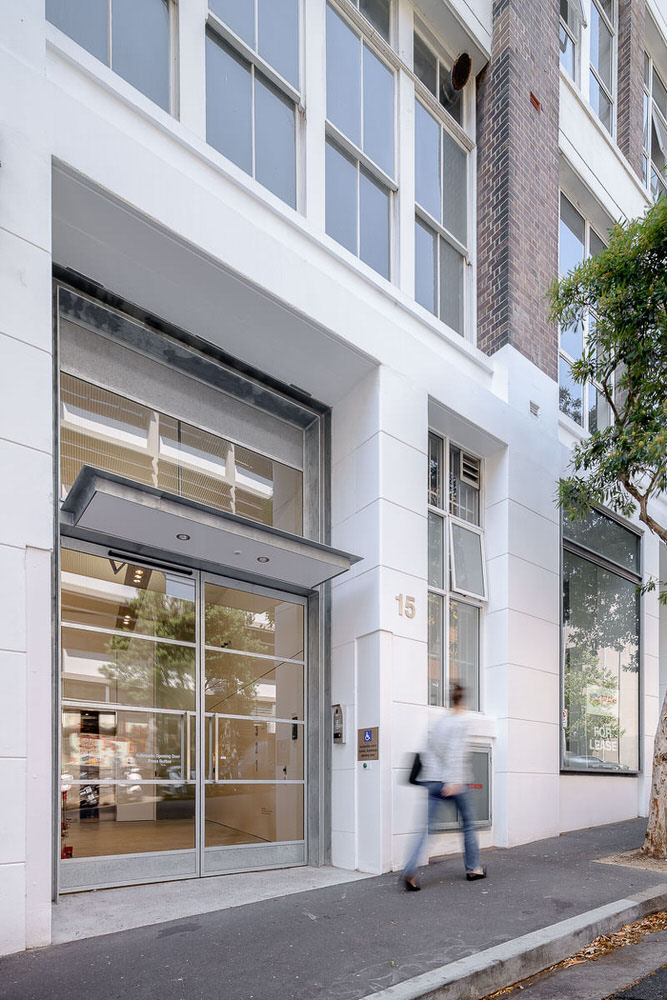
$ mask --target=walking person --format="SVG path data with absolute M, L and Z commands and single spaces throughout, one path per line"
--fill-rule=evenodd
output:
M 438 720 L 430 733 L 420 782 L 428 788 L 428 803 L 427 824 L 415 840 L 412 852 L 403 872 L 403 880 L 406 891 L 419 891 L 420 887 L 416 880 L 416 874 L 420 853 L 434 824 L 443 798 L 455 801 L 459 823 L 463 830 L 464 844 L 464 863 L 467 881 L 473 881 L 486 878 L 486 868 L 479 865 L 479 851 L 477 837 L 473 822 L 469 791 L 467 786 L 470 779 L 468 741 L 469 718 L 464 705 L 464 689 L 460 684 L 453 684 L 451 690 L 451 711 Z

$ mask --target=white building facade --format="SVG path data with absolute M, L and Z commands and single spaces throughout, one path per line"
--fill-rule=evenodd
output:
M 423 799 L 406 781 L 412 755 L 447 702 L 450 681 L 464 682 L 473 714 L 475 807 L 482 846 L 508 846 L 647 814 L 653 740 L 667 681 L 667 620 L 654 592 L 637 598 L 636 583 L 667 573 L 657 539 L 603 510 L 583 526 L 562 526 L 554 489 L 574 443 L 607 418 L 592 386 L 574 387 L 567 363 L 584 348 L 586 330 L 557 332 L 546 319 L 547 281 L 601 247 L 614 220 L 639 216 L 662 191 L 667 129 L 667 13 L 663 0 L 592 0 L 546 5 L 527 0 L 11 0 L 0 7 L 0 72 L 6 101 L 0 122 L 0 706 L 0 766 L 7 804 L 0 817 L 0 954 L 50 943 L 52 902 L 67 891 L 307 864 L 382 872 L 399 869 L 422 818 Z M 538 57 L 534 74 L 507 88 L 502 61 L 518 45 Z M 459 836 L 446 816 L 431 854 L 459 850 Z

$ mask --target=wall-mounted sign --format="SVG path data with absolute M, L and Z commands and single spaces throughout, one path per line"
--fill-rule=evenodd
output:
M 358 761 L 379 760 L 379 727 L 372 727 L 358 730 Z

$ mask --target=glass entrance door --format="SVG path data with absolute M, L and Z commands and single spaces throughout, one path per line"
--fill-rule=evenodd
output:
M 60 891 L 305 863 L 305 715 L 304 600 L 188 571 L 179 572 L 113 558 L 85 545 L 62 549 L 61 588 Z

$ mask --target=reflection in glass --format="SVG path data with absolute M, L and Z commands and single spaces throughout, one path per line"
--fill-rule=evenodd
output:
M 366 17 L 387 42 L 389 41 L 390 29 L 390 0 L 358 0 L 359 11 Z
M 601 87 L 595 75 L 591 72 L 590 75 L 590 84 L 589 95 L 591 105 L 607 131 L 611 133 L 612 129 L 612 106 L 611 102 Z
M 446 229 L 464 245 L 467 241 L 467 154 L 453 139 L 447 131 L 442 129 L 442 147 L 443 203 L 442 222 Z
M 415 226 L 415 300 L 431 312 L 437 315 L 436 302 L 437 283 L 436 254 L 437 238 L 433 232 L 418 219 L 416 219 Z
M 626 528 L 619 522 L 594 509 L 583 518 L 576 520 L 563 517 L 563 536 L 590 550 L 603 553 L 605 558 L 635 573 L 640 573 L 640 536 Z
M 464 257 L 447 241 L 439 237 L 440 319 L 458 333 L 463 335 L 463 301 Z
M 248 173 L 252 173 L 252 104 L 251 89 L 252 85 L 250 65 L 221 39 L 208 32 L 206 38 L 206 141 Z
M 449 609 L 449 675 L 450 683 L 459 683 L 465 688 L 466 706 L 473 711 L 479 711 L 479 608 L 459 601 L 450 600 Z
M 437 59 L 431 51 L 416 33 L 414 35 L 413 69 L 416 76 L 427 88 L 431 93 L 436 94 L 437 84 Z
M 207 711 L 236 715 L 303 719 L 304 708 L 303 695 L 303 664 L 285 660 L 281 661 L 231 653 L 207 651 L 205 661 L 205 702 Z
M 327 5 L 326 42 L 327 118 L 357 146 L 361 146 L 361 66 L 360 39 L 331 6 Z
M 428 585 L 440 588 L 444 588 L 444 553 L 443 549 L 444 535 L 444 522 L 443 518 L 429 511 L 428 518 Z
M 596 3 L 591 2 L 591 24 L 590 28 L 591 48 L 591 64 L 596 70 L 607 90 L 611 92 L 612 86 L 612 54 L 613 48 L 612 35 L 600 16 Z
M 389 278 L 389 193 L 370 176 L 364 169 L 360 167 L 359 186 L 359 210 L 360 248 L 359 253 L 362 260 L 384 277 Z
M 428 669 L 429 705 L 443 705 L 443 598 L 433 593 L 428 593 Z
M 327 140 L 326 147 L 325 174 L 326 194 L 326 233 L 356 256 L 357 252 L 357 166 L 335 146 Z
M 57 27 L 98 59 L 108 65 L 109 60 L 108 21 L 108 0 L 46 0 L 46 19 Z
M 167 0 L 113 0 L 111 7 L 112 13 L 112 68 L 127 81 L 164 109 L 169 111 L 169 63 L 170 55 L 169 32 L 169 10 Z
M 255 79 L 255 178 L 293 208 L 296 204 L 296 159 L 295 136 L 295 106 L 256 71 Z
M 284 601 L 261 594 L 255 594 L 207 583 L 205 589 L 205 641 L 207 645 L 222 649 L 266 655 L 284 659 L 303 659 L 304 650 L 303 629 L 303 605 Z
M 302 840 L 304 836 L 303 819 L 303 784 L 291 784 L 281 783 L 271 784 L 254 783 L 250 784 L 206 784 L 205 789 L 205 847 L 281 842 Z
M 571 38 L 562 25 L 560 25 L 559 30 L 560 63 L 573 80 L 574 78 L 574 44 Z
M 250 720 L 207 716 L 205 728 L 206 780 L 228 781 L 235 780 L 270 781 L 301 780 L 304 776 L 304 725 L 296 722 L 286 723 L 260 719 Z
M 585 224 L 583 218 L 574 208 L 567 198 L 561 194 L 560 205 L 559 269 L 559 275 L 562 277 L 583 261 L 584 255 Z
M 428 489 L 428 503 L 439 508 L 443 507 L 442 494 L 443 458 L 442 439 L 434 434 L 429 434 L 428 446 L 429 450 Z
M 364 132 L 363 149 L 388 175 L 394 174 L 394 76 L 390 69 L 364 44 L 363 49 L 363 110 Z
M 560 356 L 559 361 L 559 407 L 562 412 L 576 422 L 581 425 L 583 421 L 582 386 L 574 381 L 569 362 Z
M 484 597 L 484 583 L 481 538 L 480 534 L 451 522 L 452 553 L 451 555 L 453 583 L 454 589 L 480 597 Z
M 574 770 L 631 771 L 638 768 L 639 661 L 638 654 L 639 618 L 636 584 L 568 551 L 563 552 L 563 630 L 564 672 L 563 767 Z
M 560 347 L 573 358 L 576 359 L 580 358 L 583 351 L 583 322 L 579 321 L 567 327 L 560 326 Z

